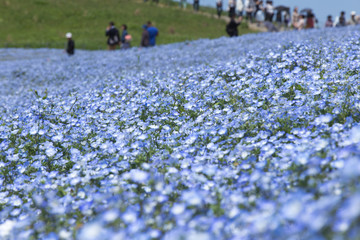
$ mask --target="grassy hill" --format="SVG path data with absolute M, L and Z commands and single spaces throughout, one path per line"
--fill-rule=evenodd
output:
M 132 46 L 139 45 L 142 30 L 140 26 L 150 19 L 161 32 L 156 43 L 161 44 L 206 38 L 216 38 L 225 35 L 225 22 L 216 18 L 214 9 L 202 8 L 203 14 L 196 14 L 189 8 L 185 10 L 180 9 L 177 4 L 168 0 L 161 0 L 158 5 L 149 1 L 145 3 L 141 0 L 22 0 L 0 0 L 0 47 L 40 47 L 63 48 L 66 40 L 64 36 L 66 32 L 72 32 L 78 48 L 87 49 L 102 49 L 106 48 L 105 28 L 112 19 L 119 28 L 123 24 L 128 24 L 128 31 L 133 37 Z M 239 28 L 241 34 L 251 32 L 246 25 Z

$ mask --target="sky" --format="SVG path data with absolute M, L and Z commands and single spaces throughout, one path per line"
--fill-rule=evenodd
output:
M 298 6 L 300 10 L 306 8 L 311 8 L 315 14 L 320 23 L 325 23 L 326 19 L 328 15 L 332 15 L 334 20 L 336 16 L 339 16 L 341 11 L 346 11 L 346 21 L 350 18 L 351 11 L 355 11 L 360 16 L 360 0 L 273 0 L 275 6 L 284 5 L 290 7 L 292 13 L 292 9 L 296 6 Z M 200 5 L 216 6 L 215 5 L 216 0 L 200 0 Z M 227 5 L 228 0 L 223 0 L 224 6 L 228 6 Z M 188 3 L 192 3 L 193 0 L 187 0 Z

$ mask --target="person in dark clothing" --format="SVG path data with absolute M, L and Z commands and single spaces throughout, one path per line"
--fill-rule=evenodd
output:
M 147 30 L 147 26 L 145 23 L 142 28 L 143 28 L 143 30 L 141 40 L 140 46 L 143 47 L 149 47 L 149 32 Z
M 159 30 L 155 27 L 153 26 L 151 21 L 148 21 L 147 24 L 147 31 L 149 34 L 149 46 L 155 46 L 156 44 L 156 37 L 159 36 Z
M 125 36 L 128 35 L 127 29 L 127 25 L 123 24 L 121 28 L 122 28 L 121 41 L 122 44 L 125 43 Z
M 235 16 L 231 16 L 231 20 L 226 26 L 226 31 L 230 37 L 238 36 L 238 29 L 237 29 L 240 24 L 241 24 L 242 18 L 240 15 L 238 22 L 236 21 L 235 20 Z
M 194 12 L 195 11 L 199 11 L 199 1 L 201 0 L 194 0 L 193 5 Z
M 69 56 L 74 55 L 75 49 L 75 43 L 73 39 L 72 40 L 72 35 L 69 31 L 66 35 L 66 37 L 68 40 L 67 44 L 66 51 Z
M 125 24 L 123 24 L 121 28 L 122 28 L 121 41 L 121 49 L 127 49 L 131 47 L 129 39 L 130 41 L 131 39 L 131 34 L 130 36 L 127 30 L 127 25 Z
M 222 4 L 223 6 L 222 0 L 217 0 L 216 4 L 217 14 L 220 19 L 222 12 L 223 8 L 222 10 Z
M 337 26 L 346 26 L 346 22 L 345 13 L 346 12 L 342 11 L 339 18 L 339 22 Z
M 306 27 L 307 29 L 311 29 L 315 27 L 315 15 L 312 13 L 308 13 L 306 23 Z
M 228 12 L 230 19 L 231 17 L 236 15 L 236 7 L 235 0 L 231 0 L 230 2 L 229 0 L 229 14 Z
M 119 33 L 118 29 L 114 26 L 114 22 L 110 22 L 108 27 L 107 27 L 105 35 L 108 36 L 107 45 L 108 43 L 108 49 L 111 50 L 115 50 L 117 45 L 118 47 L 120 44 L 120 40 Z
M 279 27 L 281 26 L 283 21 L 282 18 L 282 11 L 279 11 L 278 9 L 276 16 L 276 21 Z

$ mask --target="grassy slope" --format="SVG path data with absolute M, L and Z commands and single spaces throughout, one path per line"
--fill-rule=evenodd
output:
M 176 3 L 171 3 L 167 0 L 159 0 L 164 3 L 158 6 L 150 1 L 146 3 L 141 0 L 0 0 L 0 47 L 10 46 L 21 47 L 50 47 L 63 48 L 65 43 L 64 34 L 70 30 L 73 34 L 77 48 L 96 49 L 106 48 L 105 28 L 110 20 L 116 21 L 118 27 L 125 22 L 128 26 L 128 31 L 133 37 L 132 46 L 139 45 L 142 30 L 141 26 L 148 20 L 152 20 L 155 26 L 159 28 L 160 34 L 157 43 L 162 44 L 202 38 L 216 38 L 225 35 L 225 22 L 212 17 L 195 14 L 190 10 L 184 11 L 179 9 Z M 244 33 L 251 32 L 244 26 L 239 32 Z M 215 9 L 205 9 L 206 12 L 213 11 L 215 16 Z

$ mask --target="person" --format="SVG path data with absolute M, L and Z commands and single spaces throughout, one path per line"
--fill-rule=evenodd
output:
M 182 7 L 184 9 L 188 8 L 187 7 L 187 0 L 180 0 L 179 3 L 180 9 Z
M 72 38 L 72 33 L 68 32 L 67 34 L 66 32 L 66 37 L 68 41 L 67 44 L 66 51 L 69 56 L 70 56 L 74 55 L 75 49 L 75 43 L 73 39 Z
M 288 28 L 290 23 L 290 15 L 288 14 L 291 14 L 287 11 L 285 11 L 284 18 L 285 29 L 286 28 Z
M 199 1 L 201 0 L 194 0 L 193 5 L 194 12 L 195 11 L 199 11 L 200 2 L 199 4 Z
M 349 25 L 357 25 L 356 14 L 356 12 L 354 11 L 351 12 L 351 17 L 348 23 L 346 24 Z
M 263 9 L 263 1 L 257 0 L 255 4 L 255 8 L 254 15 L 255 19 L 259 18 L 257 17 L 260 11 L 261 13 Z
M 121 41 L 121 48 L 123 49 L 127 49 L 131 47 L 130 42 L 132 38 L 131 35 L 128 34 L 127 29 L 127 25 L 125 24 L 123 24 L 121 28 L 122 28 Z
M 156 44 L 156 38 L 159 34 L 159 32 L 157 28 L 152 25 L 151 21 L 148 21 L 147 24 L 147 30 L 149 34 L 149 46 L 155 46 Z
M 222 7 L 223 5 L 222 0 L 217 0 L 216 2 L 216 6 L 218 18 L 220 18 L 222 13 Z
M 292 18 L 291 23 L 292 21 L 292 26 L 296 29 L 297 29 L 298 23 L 300 19 L 300 16 L 298 12 L 298 7 L 295 7 L 292 14 Z
M 333 23 L 332 16 L 330 15 L 328 15 L 327 20 L 325 24 L 325 26 L 326 28 L 331 27 L 333 27 Z
M 258 26 L 260 26 L 261 21 L 262 22 L 264 22 L 265 18 L 264 13 L 263 1 L 258 1 L 256 2 L 256 6 L 255 10 L 254 15 L 257 25 Z
M 244 8 L 243 0 L 237 0 L 236 3 L 236 7 L 237 15 L 239 16 L 243 16 L 243 12 Z
M 143 47 L 148 47 L 149 45 L 149 32 L 147 30 L 147 25 L 145 24 L 142 26 L 143 30 L 141 40 L 140 46 Z
M 235 4 L 235 0 L 229 0 L 229 15 L 230 19 L 231 17 L 236 15 L 235 12 L 235 8 L 236 8 Z
M 305 17 L 304 15 L 300 15 L 300 19 L 299 20 L 296 28 L 297 30 L 301 30 L 305 28 L 306 26 Z
M 115 25 L 113 21 L 112 20 L 109 24 L 109 26 L 107 27 L 105 35 L 108 37 L 107 43 L 108 45 L 108 49 L 111 50 L 115 50 L 116 48 L 116 46 L 120 45 L 120 41 L 119 32 Z
M 315 14 L 313 20 L 314 18 L 314 28 L 319 29 L 320 28 L 319 21 L 315 16 Z
M 253 22 L 253 13 L 255 9 L 255 4 L 254 0 L 246 0 L 245 5 L 246 16 L 247 20 Z
M 337 24 L 338 27 L 346 26 L 346 22 L 345 13 L 343 10 L 340 14 L 339 21 Z
M 306 28 L 309 29 L 311 29 L 315 27 L 315 15 L 313 13 L 309 12 L 307 16 L 306 24 Z
M 226 31 L 230 37 L 238 36 L 238 29 L 237 29 L 240 24 L 241 24 L 242 20 L 242 16 L 239 17 L 238 21 L 239 22 L 235 21 L 235 15 L 232 15 L 231 18 L 230 22 L 226 25 Z
M 267 21 L 272 22 L 274 14 L 274 10 L 273 1 L 269 0 L 268 0 L 266 4 L 265 11 L 265 21 Z
M 281 26 L 283 21 L 282 16 L 282 11 L 277 10 L 276 19 L 276 21 L 279 28 Z

